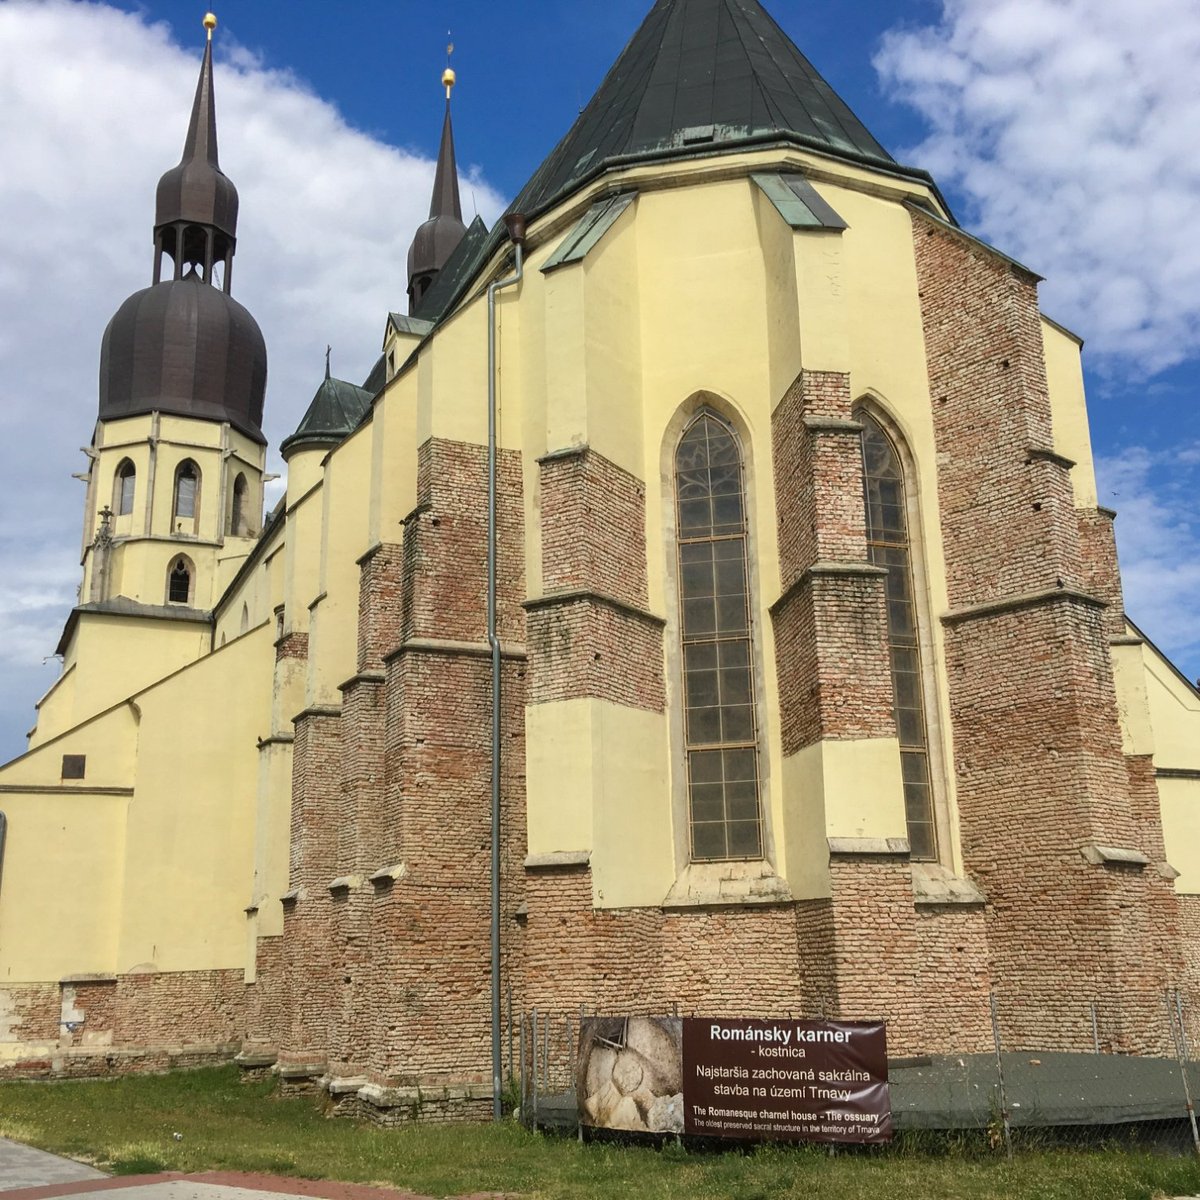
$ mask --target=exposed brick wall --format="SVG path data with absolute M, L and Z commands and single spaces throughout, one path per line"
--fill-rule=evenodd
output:
M 486 617 L 487 452 L 484 446 L 430 438 L 418 450 L 417 507 L 406 521 L 403 548 L 403 588 L 401 608 L 401 640 L 421 636 L 477 642 L 484 637 Z M 516 451 L 502 450 L 498 451 L 497 564 L 498 629 L 502 641 L 524 642 L 524 553 L 521 455 Z
M 864 571 L 811 572 L 772 608 L 779 682 L 779 707 L 784 753 L 788 756 L 823 738 L 878 738 L 895 736 L 883 575 L 869 568 Z
M 883 573 L 868 565 L 859 426 L 852 421 L 849 375 L 828 372 L 803 372 L 777 407 L 771 421 L 783 596 L 771 608 L 775 634 L 783 749 L 787 756 L 821 739 L 895 736 Z
M 832 911 L 838 1014 L 846 1017 L 886 1019 L 889 1023 L 888 1036 L 890 1052 L 910 1053 L 922 1047 L 922 998 L 915 988 L 919 952 L 910 875 L 906 858 L 870 857 L 848 859 L 834 856 L 831 861 Z
M 291 820 L 290 889 L 298 894 L 284 906 L 283 967 L 285 1029 L 281 1030 L 280 1065 L 323 1060 L 329 1046 L 328 1027 L 339 989 L 335 981 L 336 957 L 331 937 L 332 902 L 328 887 L 336 873 L 338 843 L 337 820 L 342 800 L 341 775 L 341 717 L 337 711 L 309 710 L 295 720 Z
M 540 460 L 540 502 L 543 584 L 545 592 L 582 590 L 598 592 L 643 609 L 648 605 L 645 522 L 645 483 L 586 446 Z
M 1116 548 L 1113 514 L 1109 509 L 1077 509 L 1084 588 L 1107 603 L 1106 626 L 1109 637 L 1119 637 L 1125 634 L 1123 595 Z
M 364 1035 L 372 1078 L 436 1083 L 490 1079 L 490 661 L 482 655 L 408 648 L 389 662 L 389 789 L 394 789 L 391 807 L 398 830 L 397 857 L 406 866 L 403 878 L 378 886 L 371 905 L 369 934 L 373 952 L 367 989 L 374 1021 Z M 522 881 L 518 865 L 524 857 L 524 663 L 506 659 L 503 669 L 501 796 L 504 834 L 502 864 L 502 952 L 511 953 L 512 915 L 519 903 Z
M 402 604 L 403 550 L 400 544 L 382 543 L 371 550 L 360 561 L 360 578 L 357 650 L 357 671 L 362 672 L 382 670 L 384 657 L 399 644 Z
M 1200 1047 L 1200 894 L 1180 894 L 1177 898 L 1179 918 L 1180 944 L 1182 951 L 1182 971 L 1179 986 L 1183 994 L 1189 1043 L 1195 1055 Z
M 543 703 L 590 696 L 637 708 L 661 711 L 666 703 L 663 670 L 663 621 L 647 612 L 648 597 L 644 483 L 586 446 L 540 459 L 540 510 L 544 598 L 528 603 L 530 702 Z
M 862 467 L 860 433 L 852 418 L 849 374 L 805 371 L 795 380 L 772 416 L 772 442 L 782 586 L 785 591 L 817 561 L 866 561 L 865 514 L 862 492 Z
M 300 632 L 292 632 L 285 635 L 276 642 L 276 660 L 281 661 L 287 659 L 306 661 L 308 656 L 309 634 Z
M 1135 798 L 1121 743 L 1109 648 L 1112 614 L 1077 589 L 1090 581 L 1117 597 L 1115 568 L 1096 525 L 1075 511 L 1068 464 L 1055 454 L 1033 278 L 914 211 L 913 231 L 939 468 L 938 488 L 950 602 L 945 641 L 965 869 L 988 896 L 988 938 L 1006 1044 L 1087 1048 L 1091 1043 L 1089 1001 L 1112 997 L 1110 1027 L 1114 1049 L 1156 1049 L 1165 1026 L 1149 1001 L 1167 969 L 1160 952 L 1172 920 L 1154 869 L 1093 865 L 1082 854 L 1092 844 L 1141 849 L 1160 840 L 1148 823 L 1149 800 Z
M 528 915 L 524 930 L 525 975 L 517 1000 L 523 1008 L 562 1014 L 580 1009 L 610 1013 L 636 1012 L 775 1017 L 788 1014 L 888 1020 L 890 1051 L 895 1054 L 988 1048 L 991 1043 L 984 922 L 980 908 L 914 909 L 907 862 L 897 858 L 833 862 L 833 898 L 792 904 L 674 910 L 593 910 L 591 872 L 581 868 L 530 871 L 528 882 Z
M 0 1034 L 5 1042 L 30 1042 L 57 1041 L 60 1029 L 61 1007 L 60 988 L 54 984 L 24 984 L 20 985 L 0 985 Z
M 113 982 L 74 983 L 75 1006 L 85 1014 L 83 1025 L 73 1036 L 73 1044 L 86 1046 L 89 1033 L 111 1030 L 113 1046 L 147 1048 L 240 1042 L 246 1024 L 247 996 L 242 969 L 187 972 L 150 972 L 120 976 Z
M 331 865 L 334 872 L 329 878 L 369 873 L 383 864 L 392 846 L 391 834 L 386 828 L 384 757 L 386 730 L 385 677 L 382 672 L 377 677 L 361 677 L 343 687 L 340 727 L 341 777 L 334 831 L 336 839 L 335 855 Z
M 23 985 L 0 990 L 1 1012 L 9 1022 L 5 1041 L 48 1046 L 46 1056 L 5 1060 L 0 1065 L 0 1076 L 43 1077 L 84 1077 L 152 1071 L 229 1059 L 240 1045 L 247 1015 L 246 986 L 240 969 L 170 973 L 147 972 L 106 979 L 82 979 L 57 985 Z
M 950 605 L 955 608 L 1057 587 L 1080 587 L 1082 580 L 1077 521 L 1069 472 L 1063 463 L 1041 453 L 1054 447 L 1035 279 L 954 232 L 944 229 L 913 210 L 912 223 L 939 472 L 939 499 Z
M 1093 844 L 1145 849 L 1146 824 L 1135 819 L 1128 768 L 1121 754 L 1104 617 L 1100 608 L 1063 596 L 1059 600 L 950 625 L 946 639 L 958 773 L 958 797 L 965 868 L 989 896 L 988 933 L 993 973 L 1004 1002 L 1006 1042 L 1088 1048 L 1092 1040 L 1087 1004 L 1095 998 L 1119 997 L 1127 1012 L 1111 1019 L 1117 1049 L 1152 1048 L 1160 1038 L 1162 1022 L 1147 996 L 1164 985 L 1163 941 L 1150 927 L 1169 919 L 1170 900 L 1156 899 L 1152 921 L 1146 905 L 1160 880 L 1153 870 L 1094 865 L 1084 860 L 1082 849 Z
M 919 905 L 916 910 L 919 963 L 916 990 L 920 1005 L 919 1046 L 927 1053 L 983 1052 L 994 1048 L 990 1022 L 990 974 L 987 949 L 985 912 L 982 905 Z
M 663 661 L 663 622 L 658 618 L 586 594 L 569 598 L 540 600 L 529 605 L 530 702 L 541 703 L 590 696 L 633 707 L 662 712 L 665 704 Z
M 256 943 L 256 983 L 247 986 L 248 1000 L 247 1024 L 244 1041 L 249 1046 L 277 1052 L 283 1038 L 286 1025 L 285 1005 L 287 989 L 283 975 L 285 968 L 282 936 L 259 936 Z

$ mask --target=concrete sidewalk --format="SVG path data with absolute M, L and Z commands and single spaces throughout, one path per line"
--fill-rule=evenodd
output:
M 120 1191 L 123 1195 L 110 1200 L 432 1200 L 408 1191 L 326 1181 L 314 1181 L 229 1172 L 171 1173 L 143 1176 L 110 1177 L 90 1167 L 0 1137 L 0 1195 L 5 1200 L 50 1200 L 54 1198 L 107 1199 L 97 1193 Z M 457 1200 L 505 1200 L 501 1193 L 476 1193 Z
M 0 1137 L 0 1192 L 10 1193 L 17 1190 L 101 1180 L 106 1178 L 103 1173 L 80 1163 L 41 1151 Z

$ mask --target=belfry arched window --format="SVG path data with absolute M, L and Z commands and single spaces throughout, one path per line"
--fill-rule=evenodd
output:
M 114 493 L 112 505 L 115 515 L 119 516 L 132 514 L 136 487 L 136 470 L 132 461 L 126 458 L 119 464 L 114 479 Z
M 899 740 L 908 833 L 913 859 L 931 860 L 937 857 L 937 839 L 929 760 L 929 745 L 919 633 L 919 616 L 915 597 L 904 472 L 896 446 L 879 422 L 866 411 L 855 414 L 863 426 L 862 441 L 867 534 L 870 562 L 887 570 L 886 585 L 888 631 L 895 720 Z
M 168 570 L 167 583 L 167 603 L 187 605 L 192 604 L 194 577 L 194 568 L 186 556 L 180 555 L 173 559 Z
M 247 519 L 247 498 L 248 486 L 245 474 L 239 472 L 233 483 L 228 533 L 232 536 L 240 537 L 249 536 L 249 523 Z
M 691 852 L 692 860 L 759 858 L 764 852 L 759 792 L 758 735 L 754 697 L 751 610 L 747 563 L 747 528 L 742 452 L 733 429 L 713 412 L 703 408 L 685 429 L 676 451 L 674 465 L 683 675 L 685 698 L 684 726 Z
M 175 475 L 173 507 L 173 526 L 178 532 L 183 526 L 183 531 L 188 532 L 192 531 L 198 523 L 199 514 L 201 477 L 199 469 L 193 460 L 186 459 L 178 465 Z

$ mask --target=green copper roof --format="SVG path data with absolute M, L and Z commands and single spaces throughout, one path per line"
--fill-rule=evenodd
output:
M 320 444 L 329 445 L 339 441 L 356 428 L 372 403 L 373 393 L 348 382 L 331 377 L 327 372 L 326 377 L 315 394 L 309 407 L 294 433 L 282 442 L 279 450 L 285 457 L 290 450 L 302 444 Z
M 895 168 L 894 161 L 756 0 L 658 0 L 573 126 L 522 191 L 512 208 L 532 216 L 613 159 L 653 157 L 769 140 L 783 140 Z

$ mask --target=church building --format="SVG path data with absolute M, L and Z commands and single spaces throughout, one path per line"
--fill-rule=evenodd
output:
M 1178 990 L 1200 1043 L 1200 695 L 1124 614 L 1111 511 L 1098 505 L 1077 337 L 1038 311 L 1037 274 L 961 229 L 929 174 L 893 160 L 756 0 L 657 0 L 597 91 L 494 228 L 461 219 L 447 71 L 445 120 L 430 211 L 395 279 L 408 311 L 381 315 L 381 357 L 361 385 L 326 376 L 282 451 L 287 493 L 263 518 L 267 349 L 254 317 L 233 295 L 239 194 L 218 163 L 212 16 L 182 160 L 159 181 L 148 287 L 121 303 L 104 334 L 82 530 L 82 591 L 61 635 L 62 675 L 40 701 L 27 752 L 0 768 L 0 1075 L 66 1078 L 235 1059 L 373 1119 L 487 1116 L 508 1069 L 501 1010 L 884 1019 L 893 1056 L 990 1050 L 994 993 L 1006 1046 L 1170 1054 L 1165 992 Z

